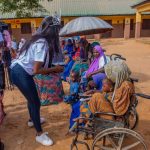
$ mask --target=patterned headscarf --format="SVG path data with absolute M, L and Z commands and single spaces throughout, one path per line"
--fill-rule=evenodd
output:
M 37 30 L 34 35 L 36 35 L 40 34 L 46 30 L 47 29 L 47 25 L 43 30 L 42 27 L 45 22 L 46 22 L 49 17 L 50 17 L 52 16 L 47 16 L 42 20 L 41 24 Z M 61 20 L 59 16 L 55 15 L 53 16 L 52 17 L 52 23 L 49 24 L 49 26 L 60 26 L 61 24 Z
M 106 75 L 108 79 L 110 79 L 114 84 L 115 82 L 115 88 L 112 100 L 113 100 L 115 94 L 115 90 L 120 87 L 122 83 L 126 80 L 128 80 L 131 74 L 131 72 L 127 65 L 124 61 L 120 60 L 114 60 L 112 61 L 111 61 L 107 64 L 104 66 Z

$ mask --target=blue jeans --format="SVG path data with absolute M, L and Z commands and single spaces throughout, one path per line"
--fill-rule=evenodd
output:
M 30 75 L 18 64 L 12 68 L 11 71 L 11 75 L 13 83 L 14 84 L 16 85 L 21 92 L 25 97 L 27 100 L 28 104 L 28 108 L 30 117 L 32 120 L 34 124 L 34 126 L 37 132 L 41 132 L 42 130 L 40 120 L 40 100 L 38 96 L 37 89 L 36 91 L 36 86 L 33 79 L 33 76 Z

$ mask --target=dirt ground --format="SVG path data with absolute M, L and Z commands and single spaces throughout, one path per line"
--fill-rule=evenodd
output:
M 27 127 L 28 113 L 27 114 L 26 102 L 24 98 L 16 88 L 14 91 L 6 91 L 4 100 L 5 108 L 7 115 L 6 119 L 5 119 L 3 124 L 0 128 L 0 136 L 5 144 L 7 150 L 69 150 L 72 137 L 65 136 L 66 131 L 67 133 L 70 110 L 69 106 L 63 103 L 57 105 L 53 105 L 46 107 L 42 107 L 41 112 L 42 116 L 46 117 L 46 122 L 43 126 L 44 131 L 48 131 L 50 136 L 52 137 L 55 143 L 52 147 L 45 147 L 35 142 L 35 133 L 34 128 Z M 139 79 L 139 83 L 136 83 L 136 91 L 150 94 L 150 39 L 146 38 L 138 40 L 132 39 L 128 40 L 118 39 L 109 39 L 101 41 L 102 46 L 107 50 L 106 54 L 117 53 L 122 55 L 127 58 L 127 62 L 132 71 L 132 76 Z M 144 138 L 149 150 L 150 148 L 150 100 L 145 100 L 140 97 L 139 102 L 137 109 L 139 116 L 139 123 L 136 131 L 140 132 Z M 82 147 L 79 149 L 83 150 L 86 149 Z M 66 84 L 64 87 L 66 91 Z

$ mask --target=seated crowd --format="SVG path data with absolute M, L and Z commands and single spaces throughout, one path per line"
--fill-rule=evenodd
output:
M 130 76 L 131 72 L 127 66 L 123 61 L 110 62 L 108 63 L 105 55 L 102 48 L 98 42 L 93 42 L 90 46 L 88 50 L 84 47 L 86 53 L 91 55 L 91 60 L 87 62 L 89 55 L 83 59 L 81 57 L 74 57 L 76 54 L 75 48 L 70 54 L 70 50 L 66 49 L 64 54 L 68 57 L 68 61 L 65 61 L 65 65 L 64 74 L 66 70 L 69 72 L 65 78 L 61 78 L 70 83 L 70 94 L 64 97 L 64 102 L 71 105 L 72 111 L 70 117 L 70 124 L 69 128 L 71 132 L 75 125 L 78 117 L 90 117 L 97 112 L 104 112 L 108 113 L 109 112 L 114 113 L 118 115 L 124 115 L 127 111 L 130 104 L 130 99 L 134 92 L 134 86 L 130 80 Z M 74 65 L 72 65 L 69 70 L 67 65 L 73 60 L 75 64 L 79 64 L 77 70 Z M 88 101 L 80 100 L 80 96 L 81 92 L 83 96 L 88 96 L 90 97 Z M 113 119 L 113 117 L 111 116 L 102 115 L 100 116 L 106 119 Z M 78 122 L 84 125 L 87 123 L 83 120 L 81 118 Z M 88 67 L 84 67 L 81 65 L 86 63 Z M 105 73 L 102 73 L 102 68 L 105 68 Z M 80 41 L 76 44 L 80 46 Z M 79 49 L 78 48 L 77 52 L 79 56 Z M 70 39 L 68 43 L 70 44 Z M 72 41 L 72 46 L 74 45 Z M 66 54 L 67 50 L 68 53 Z

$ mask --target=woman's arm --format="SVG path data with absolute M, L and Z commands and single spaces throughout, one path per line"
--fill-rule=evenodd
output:
M 98 70 L 93 72 L 87 76 L 87 78 L 91 78 L 92 76 L 97 74 L 100 73 L 104 73 L 104 71 L 105 73 L 104 68 L 100 68 L 102 69 L 98 69 Z
M 63 72 L 63 67 L 58 65 L 59 66 L 57 66 L 50 68 L 44 69 L 46 68 L 42 68 L 43 63 L 41 62 L 35 62 L 34 65 L 33 71 L 34 75 L 38 74 L 42 74 L 45 75 L 51 73 L 59 73 Z

